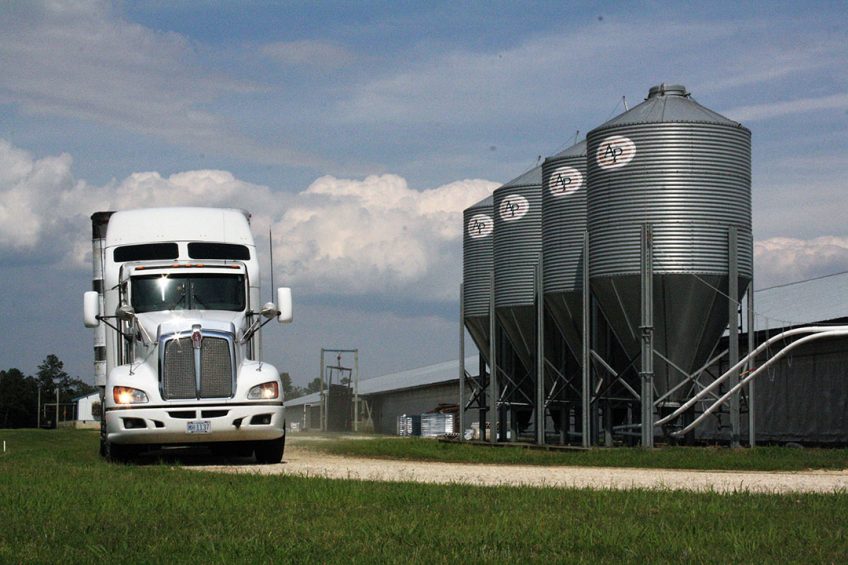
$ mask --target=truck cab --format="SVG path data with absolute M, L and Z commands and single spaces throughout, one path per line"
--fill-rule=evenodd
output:
M 261 326 L 272 320 L 291 322 L 291 296 L 288 288 L 277 289 L 275 301 L 260 305 L 259 268 L 247 213 L 239 210 L 202 208 L 161 208 L 94 214 L 101 225 L 93 243 L 95 289 L 84 296 L 85 326 L 96 328 L 95 344 L 96 374 L 102 393 L 101 453 L 109 459 L 126 459 L 145 449 L 206 443 L 217 450 L 244 455 L 254 453 L 260 463 L 280 462 L 285 444 L 285 419 L 282 384 L 276 367 L 261 361 Z

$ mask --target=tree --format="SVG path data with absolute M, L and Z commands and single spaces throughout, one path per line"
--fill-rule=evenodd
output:
M 49 405 L 55 402 L 57 388 L 59 392 L 59 405 L 65 405 L 65 409 L 60 412 L 60 418 L 65 419 L 72 417 L 73 412 L 67 409 L 72 403 L 73 399 L 93 393 L 97 389 L 76 377 L 72 377 L 65 372 L 63 362 L 54 354 L 49 354 L 39 366 L 36 380 L 41 389 L 42 403 Z
M 305 393 L 308 394 L 312 393 L 319 392 L 321 388 L 321 380 L 318 376 L 308 384 L 304 390 Z
M 32 377 L 26 376 L 19 370 L 15 368 L 0 371 L 0 427 L 35 427 L 37 416 L 37 381 Z
M 284 397 L 286 399 L 293 399 L 299 397 L 303 395 L 303 391 L 298 387 L 293 384 L 290 374 L 288 372 L 284 372 L 279 374 L 282 382 Z

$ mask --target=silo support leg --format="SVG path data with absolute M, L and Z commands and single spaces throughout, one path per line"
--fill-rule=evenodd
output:
M 738 250 L 737 231 L 736 227 L 730 226 L 728 236 L 728 290 L 729 348 L 728 361 L 731 367 L 737 364 L 739 360 L 738 293 Z M 731 447 L 736 448 L 740 446 L 740 396 L 738 392 L 731 397 L 729 405 L 729 413 L 731 432 Z M 738 383 L 739 378 L 737 370 L 729 377 L 728 386 L 732 388 Z
M 641 340 L 641 375 L 642 448 L 653 448 L 654 444 L 653 406 L 654 402 L 653 337 L 653 279 L 652 256 L 652 230 L 650 224 L 643 224 L 641 232 Z

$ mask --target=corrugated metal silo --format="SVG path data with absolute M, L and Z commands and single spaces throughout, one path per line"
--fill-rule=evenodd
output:
M 738 286 L 741 296 L 752 275 L 750 130 L 693 101 L 682 85 L 655 85 L 644 102 L 588 133 L 588 228 L 590 235 L 590 275 L 592 288 L 605 315 L 630 357 L 638 355 L 640 344 L 640 262 L 641 226 L 652 225 L 654 324 L 654 350 L 687 374 L 696 370 L 708 359 L 728 323 L 728 235 L 730 226 L 738 228 Z M 664 362 L 656 364 L 654 383 L 660 396 L 682 381 L 683 376 Z M 682 388 L 668 399 L 679 400 L 686 391 Z
M 545 303 L 557 328 L 576 359 L 580 359 L 582 327 L 582 265 L 587 203 L 586 188 L 586 141 L 584 140 L 553 156 L 547 158 L 542 165 L 543 190 L 542 197 L 542 238 Z
M 475 344 L 488 362 L 489 356 L 491 281 L 493 270 L 493 234 L 494 230 L 493 207 L 493 196 L 488 197 L 463 211 L 464 227 L 463 250 L 463 289 L 464 323 Z
M 495 301 L 496 315 L 516 354 L 526 369 L 531 370 L 534 365 L 535 355 L 536 312 L 535 307 L 535 272 L 541 250 L 541 199 L 542 167 L 537 166 L 494 191 L 494 249 Z

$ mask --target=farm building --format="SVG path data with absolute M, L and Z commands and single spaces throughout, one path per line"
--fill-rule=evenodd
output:
M 359 394 L 361 421 L 360 430 L 372 430 L 377 433 L 397 434 L 398 416 L 420 414 L 434 411 L 455 409 L 458 404 L 458 361 L 449 361 L 442 363 L 361 380 L 359 384 Z M 290 427 L 294 423 L 298 429 L 320 429 L 320 407 L 321 401 L 319 392 L 286 401 L 286 416 Z M 342 414 L 343 418 L 330 418 L 330 431 L 341 431 L 352 428 L 353 400 L 351 396 L 336 395 L 343 401 L 334 403 L 334 396 L 329 397 L 329 414 Z M 466 360 L 468 367 L 477 362 L 477 358 L 473 357 Z
M 74 398 L 73 401 L 76 405 L 76 411 L 75 427 L 86 427 L 95 424 L 99 426 L 101 410 L 100 392 L 96 392 L 85 396 Z

